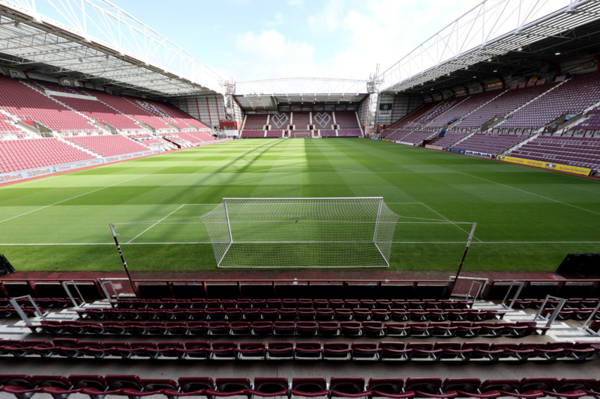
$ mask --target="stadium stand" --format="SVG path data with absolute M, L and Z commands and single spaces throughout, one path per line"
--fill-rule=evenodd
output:
M 526 103 L 532 100 L 550 88 L 555 84 L 549 85 L 541 85 L 519 89 L 515 88 L 508 91 L 482 107 L 461 119 L 454 127 L 469 128 L 481 128 L 487 122 L 495 118 L 502 118 L 511 112 L 517 109 Z
M 426 127 L 436 128 L 440 128 L 465 116 L 469 115 L 491 101 L 496 97 L 503 93 L 500 91 L 492 91 L 479 94 L 475 94 L 463 99 L 459 99 L 460 102 L 455 106 L 440 114 L 428 123 Z
M 67 140 L 76 144 L 104 157 L 109 156 L 147 151 L 148 148 L 130 139 L 120 135 L 109 135 L 107 136 L 92 136 L 70 137 Z
M 9 113 L 17 117 L 26 124 L 34 125 L 36 122 L 48 128 L 62 133 L 73 132 L 97 132 L 99 129 L 92 125 L 85 118 L 73 111 L 64 107 L 41 93 L 27 86 L 24 82 L 0 76 L 0 108 Z
M 5 173 L 14 171 L 38 168 L 91 159 L 95 157 L 87 153 L 82 151 L 54 138 L 41 138 L 37 139 L 15 140 L 0 141 L 0 173 Z
M 338 136 L 343 137 L 358 137 L 362 136 L 355 113 L 351 112 L 344 111 L 342 112 L 335 112 L 335 120 L 338 127 Z
M 500 134 L 489 134 L 477 133 L 454 145 L 454 147 L 489 154 L 501 154 L 529 137 L 527 136 Z
M 256 115 L 252 114 L 246 116 L 246 118 L 241 136 L 243 138 L 253 138 L 264 137 L 264 130 L 267 123 L 267 115 Z M 262 133 L 262 136 L 259 134 Z
M 549 162 L 557 162 L 575 166 L 590 168 L 596 170 L 600 170 L 600 137 L 573 137 L 551 136 L 539 136 L 516 149 L 510 152 L 510 155 L 531 159 Z
M 539 128 L 544 127 L 553 121 L 571 114 L 577 114 L 583 111 L 597 102 L 600 95 L 600 73 L 588 73 L 590 74 L 577 75 L 557 85 L 546 91 L 544 95 L 531 102 L 515 112 L 503 123 L 497 127 L 504 129 L 509 128 Z
M 119 111 L 124 114 L 128 115 L 144 125 L 144 126 L 156 131 L 161 132 L 172 130 L 174 129 L 166 123 L 160 118 L 134 103 L 131 99 L 124 97 L 120 97 L 97 91 L 89 90 L 85 90 L 86 93 L 95 97 L 109 106 Z

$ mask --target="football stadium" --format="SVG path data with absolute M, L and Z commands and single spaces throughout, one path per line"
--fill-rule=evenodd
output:
M 0 0 L 0 399 L 231 398 L 235 399 L 600 398 L 600 0 L 366 1 L 224 1 L 228 17 L 224 19 L 213 2 L 149 2 L 94 0 Z M 335 41 L 366 52 L 331 68 L 300 60 L 328 52 Z M 359 15 L 360 6 L 375 9 L 395 25 L 398 35 L 372 42 L 384 20 Z M 306 22 L 305 43 L 286 42 L 277 31 Z M 232 49 L 217 32 L 235 29 L 246 32 Z M 202 21 L 216 33 L 210 38 L 191 19 L 194 10 L 203 10 Z M 357 79 L 360 62 L 373 59 L 372 71 Z M 260 36 L 249 31 L 258 21 L 268 27 Z M 256 38 L 269 38 L 265 51 L 252 46 Z M 252 21 L 265 7 L 276 16 Z M 239 78 L 224 70 L 221 63 L 230 63 Z M 144 18 L 167 21 L 157 29 Z M 421 7 L 422 19 L 406 17 Z

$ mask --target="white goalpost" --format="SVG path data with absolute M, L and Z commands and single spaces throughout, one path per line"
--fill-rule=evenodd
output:
M 382 197 L 315 197 L 311 198 L 223 198 L 222 202 L 200 218 L 205 227 L 211 243 L 218 268 L 279 268 L 283 267 L 314 268 L 389 267 L 393 237 L 399 216 L 386 206 Z

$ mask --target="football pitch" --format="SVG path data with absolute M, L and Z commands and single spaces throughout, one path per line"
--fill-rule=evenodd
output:
M 554 271 L 567 253 L 600 253 L 600 181 L 486 160 L 362 139 L 261 139 L 236 141 L 146 158 L 0 187 L 0 249 L 18 271 L 92 270 L 107 271 L 122 269 L 108 225 L 115 224 L 126 258 L 132 270 L 189 270 L 216 269 L 216 263 L 208 235 L 199 217 L 213 209 L 225 197 L 359 197 L 383 196 L 388 207 L 400 216 L 394 234 L 390 266 L 391 270 L 455 270 L 462 254 L 471 223 L 479 223 L 464 271 Z

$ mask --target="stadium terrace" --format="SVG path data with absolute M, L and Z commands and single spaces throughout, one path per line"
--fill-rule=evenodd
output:
M 361 79 L 347 79 L 343 69 L 333 78 L 306 77 L 241 80 L 226 78 L 187 49 L 107 0 L 0 0 L 0 399 L 227 398 L 243 399 L 600 398 L 600 0 L 484 0 L 410 51 Z M 215 19 L 207 10 L 201 21 Z

